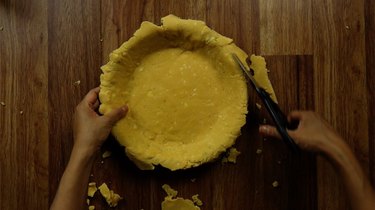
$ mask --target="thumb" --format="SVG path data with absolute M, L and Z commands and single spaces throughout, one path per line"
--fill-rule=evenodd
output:
M 259 133 L 265 137 L 272 137 L 276 138 L 281 139 L 281 137 L 277 130 L 274 126 L 266 125 L 261 125 L 259 128 Z
M 128 106 L 126 105 L 119 108 L 115 109 L 114 109 L 108 113 L 103 116 L 103 118 L 106 124 L 109 125 L 113 126 L 115 123 L 124 117 L 125 117 L 128 111 Z

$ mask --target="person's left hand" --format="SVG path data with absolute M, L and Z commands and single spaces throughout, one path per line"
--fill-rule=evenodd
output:
M 73 121 L 74 143 L 74 147 L 82 152 L 87 152 L 91 155 L 100 149 L 101 146 L 108 136 L 111 130 L 115 123 L 127 115 L 128 108 L 126 105 L 113 110 L 105 115 L 101 116 L 95 111 L 99 106 L 98 93 L 99 95 L 100 88 L 98 87 L 89 91 L 82 101 L 77 105 L 75 112 Z

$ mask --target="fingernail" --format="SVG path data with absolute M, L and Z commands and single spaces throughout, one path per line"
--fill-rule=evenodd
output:
M 268 134 L 269 132 L 268 127 L 266 126 L 261 126 L 260 129 L 262 133 Z

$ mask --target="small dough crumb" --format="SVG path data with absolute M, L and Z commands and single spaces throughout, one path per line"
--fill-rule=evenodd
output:
M 199 194 L 194 195 L 192 196 L 192 200 L 196 205 L 201 206 L 203 205 L 203 202 L 198 198 Z
M 87 193 L 88 197 L 93 197 L 97 190 L 98 190 L 96 186 L 96 183 L 94 182 L 90 182 L 88 185 L 88 191 Z
M 262 106 L 258 103 L 256 103 L 257 108 L 260 110 L 261 110 Z
M 95 206 L 92 205 L 87 208 L 90 210 L 95 210 Z
M 99 163 L 103 164 L 105 162 L 103 160 Z
M 274 181 L 272 184 L 273 187 L 276 188 L 280 185 L 279 184 L 278 181 Z
M 103 160 L 104 159 L 110 157 L 112 153 L 110 152 L 112 151 L 107 151 L 109 150 L 105 151 L 102 155 Z
M 262 153 L 262 150 L 261 149 L 257 149 L 256 151 L 256 155 L 257 153 L 258 155 Z
M 23 115 L 23 111 L 21 109 L 20 114 L 21 115 Z
M 3 31 L 4 29 L 4 27 L 2 25 L 0 28 L 0 31 Z
M 347 24 L 345 27 L 348 31 L 350 28 Z
M 1 105 L 4 106 L 6 105 L 5 102 L 1 101 L 3 102 L 0 102 Z
M 168 196 L 172 198 L 177 196 L 178 193 L 179 192 L 171 188 L 168 184 L 164 184 L 163 186 L 162 184 L 162 189 L 166 192 Z
M 90 205 L 90 201 L 91 200 L 87 199 L 86 200 L 87 205 Z
M 114 192 L 114 191 L 109 189 L 107 185 L 104 182 L 100 187 L 99 185 L 99 190 L 102 195 L 106 200 L 106 201 L 110 207 L 116 207 L 119 201 L 123 199 L 121 196 L 115 193 Z
M 235 148 L 230 148 L 229 151 L 228 150 L 226 154 L 222 159 L 222 163 L 226 163 L 228 162 L 232 163 L 236 163 L 237 156 L 241 154 L 241 152 L 240 152 Z
M 76 86 L 79 86 L 81 82 L 82 81 L 78 80 L 74 82 L 75 87 Z
M 230 148 L 227 158 L 227 161 L 232 163 L 236 163 L 237 156 L 241 154 L 241 152 L 240 152 L 235 148 Z

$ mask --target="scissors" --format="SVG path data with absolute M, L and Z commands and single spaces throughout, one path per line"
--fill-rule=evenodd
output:
M 278 105 L 270 98 L 270 94 L 266 92 L 263 88 L 260 87 L 251 74 L 246 68 L 237 56 L 236 54 L 232 54 L 233 57 L 235 61 L 247 76 L 251 82 L 252 86 L 253 86 L 260 97 L 267 110 L 271 116 L 275 124 L 277 129 L 285 143 L 295 152 L 299 152 L 299 148 L 293 139 L 288 135 L 287 130 L 287 129 L 291 129 L 296 128 L 296 126 L 289 123 L 286 116 L 280 109 Z

